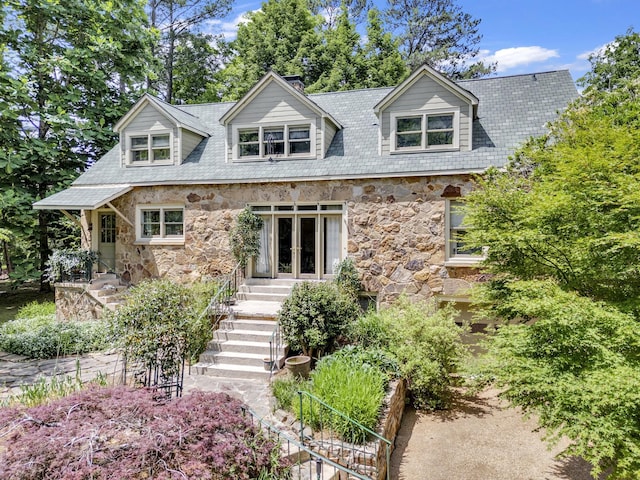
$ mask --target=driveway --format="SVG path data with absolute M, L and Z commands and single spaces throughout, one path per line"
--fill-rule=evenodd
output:
M 526 420 L 519 409 L 507 408 L 506 403 L 499 400 L 495 389 L 489 389 L 473 397 L 461 397 L 450 411 L 430 413 L 417 412 L 409 407 L 406 411 L 391 460 L 391 478 L 399 480 L 593 480 L 589 473 L 590 465 L 578 458 L 557 459 L 556 455 L 562 450 L 566 443 L 549 450 L 541 432 L 536 431 L 536 421 L 531 418 Z

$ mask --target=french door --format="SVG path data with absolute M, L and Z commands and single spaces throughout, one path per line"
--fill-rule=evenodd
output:
M 298 278 L 319 279 L 333 274 L 333 267 L 342 257 L 342 208 L 324 211 L 316 205 L 295 206 L 254 207 L 254 211 L 263 218 L 260 253 L 253 263 L 251 275 L 255 277 L 278 278 Z

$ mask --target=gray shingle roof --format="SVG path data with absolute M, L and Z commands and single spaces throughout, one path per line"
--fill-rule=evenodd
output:
M 212 136 L 203 140 L 182 164 L 174 166 L 121 167 L 118 148 L 114 148 L 75 181 L 73 185 L 124 184 L 136 185 L 198 183 L 236 183 L 322 179 L 446 174 L 482 171 L 490 166 L 503 166 L 516 147 L 530 137 L 544 133 L 546 124 L 578 94 L 568 71 L 553 71 L 542 73 L 462 81 L 458 84 L 478 97 L 478 117 L 473 126 L 473 149 L 469 151 L 418 153 L 382 156 L 378 154 L 378 120 L 372 108 L 393 89 L 385 88 L 310 95 L 310 99 L 332 115 L 344 128 L 336 134 L 325 158 L 314 160 L 284 160 L 273 162 L 225 163 L 225 142 L 224 127 L 219 124 L 219 119 L 233 104 L 227 103 L 175 106 L 169 106 L 199 120 L 199 124 Z
M 108 202 L 122 195 L 133 188 L 125 184 L 116 186 L 75 186 L 59 192 L 39 201 L 34 204 L 34 209 L 87 209 L 92 210 L 100 207 L 104 205 Z

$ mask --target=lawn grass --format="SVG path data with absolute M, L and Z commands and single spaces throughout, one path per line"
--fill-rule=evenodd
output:
M 54 301 L 54 293 L 43 293 L 39 292 L 39 283 L 26 284 L 12 290 L 9 280 L 0 280 L 0 324 L 13 319 L 21 307 L 33 301 L 45 302 L 46 301 Z

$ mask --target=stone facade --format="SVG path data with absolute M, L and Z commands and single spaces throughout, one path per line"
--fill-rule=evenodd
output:
M 251 203 L 342 202 L 346 204 L 346 251 L 355 261 L 366 290 L 378 293 L 378 301 L 384 304 L 404 293 L 415 299 L 426 298 L 449 291 L 459 291 L 467 286 L 477 273 L 467 268 L 453 268 L 445 266 L 445 198 L 468 192 L 472 187 L 470 176 L 438 176 L 356 180 L 245 184 L 138 187 L 114 201 L 114 206 L 134 224 L 137 204 L 185 204 L 185 245 L 159 245 L 135 244 L 135 229 L 118 217 L 117 224 L 116 271 L 126 280 L 135 284 L 146 278 L 169 277 L 181 282 L 190 282 L 230 271 L 235 263 L 229 251 L 228 233 L 236 216 L 242 208 Z

